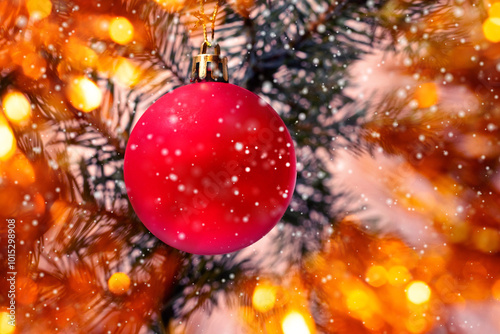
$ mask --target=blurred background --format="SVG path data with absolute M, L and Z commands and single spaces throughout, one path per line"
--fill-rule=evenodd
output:
M 293 0 L 207 0 L 202 11 L 198 0 L 5 0 L 0 3 L 0 255 L 0 333 L 206 333 L 252 333 L 283 334 L 350 333 L 500 333 L 500 104 L 500 3 L 493 0 L 416 1 L 404 0 Z M 239 252 L 212 257 L 181 253 L 158 240 L 143 226 L 130 205 L 123 180 L 123 160 L 127 140 L 140 115 L 159 97 L 177 87 L 189 84 L 190 67 L 203 39 L 203 24 L 211 34 L 212 22 L 216 29 L 214 40 L 229 59 L 229 81 L 260 95 L 280 114 L 294 140 L 297 157 L 297 184 L 291 205 L 279 224 L 263 239 Z M 10 325 L 9 234 L 8 219 L 15 219 L 15 326 Z

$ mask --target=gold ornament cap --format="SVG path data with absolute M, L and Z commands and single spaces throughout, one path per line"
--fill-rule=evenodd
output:
M 193 61 L 191 80 L 193 82 L 199 82 L 204 80 L 222 82 L 228 82 L 228 62 L 227 57 L 220 58 L 220 46 L 217 44 L 213 45 L 214 53 L 208 53 L 208 48 L 212 46 L 208 41 L 204 41 L 200 48 L 200 54 L 195 57 Z

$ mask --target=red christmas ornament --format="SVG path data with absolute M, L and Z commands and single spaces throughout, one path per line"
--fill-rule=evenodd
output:
M 296 162 L 292 139 L 280 117 L 267 103 L 256 95 L 242 88 L 228 83 L 212 82 L 201 82 L 179 88 L 163 96 L 152 105 L 139 120 L 132 132 L 125 152 L 124 173 L 128 195 L 135 211 L 146 227 L 157 237 L 171 246 L 190 253 L 201 254 L 220 254 L 236 251 L 254 243 L 270 231 L 281 218 L 291 201 L 296 179 Z

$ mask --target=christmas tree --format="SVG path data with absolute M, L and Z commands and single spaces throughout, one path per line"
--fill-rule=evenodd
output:
M 262 333 L 275 334 L 352 333 L 499 333 L 500 325 L 496 316 L 500 307 L 500 111 L 498 100 L 500 83 L 500 3 L 493 0 L 420 1 L 388 0 L 349 1 L 313 0 L 286 1 L 240 0 L 222 1 L 164 0 L 7 0 L 0 3 L 0 196 L 1 236 L 0 333 Z M 208 256 L 189 254 L 164 244 L 145 227 L 131 205 L 124 179 L 124 156 L 130 134 L 147 108 L 163 95 L 189 83 L 193 59 L 203 42 L 220 46 L 221 55 L 228 57 L 229 81 L 260 96 L 280 115 L 292 136 L 297 160 L 296 186 L 290 206 L 276 227 L 257 243 L 234 253 Z

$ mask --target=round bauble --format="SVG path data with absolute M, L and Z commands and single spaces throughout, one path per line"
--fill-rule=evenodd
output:
M 163 96 L 150 106 L 134 127 L 128 142 L 125 155 L 124 174 L 128 196 L 138 217 L 153 234 L 167 244 L 180 250 L 196 254 L 221 254 L 236 251 L 254 243 L 270 231 L 284 214 L 292 198 L 296 177 L 296 161 L 292 139 L 280 117 L 267 103 L 256 95 L 242 88 L 228 83 L 202 82 L 181 87 Z

